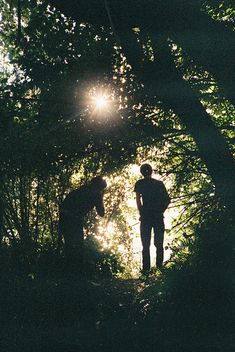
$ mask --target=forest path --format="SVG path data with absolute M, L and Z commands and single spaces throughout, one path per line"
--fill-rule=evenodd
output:
M 143 290 L 149 284 L 139 279 L 124 279 L 98 276 L 86 279 L 75 275 L 58 276 L 50 275 L 46 277 L 6 277 L 1 286 L 2 293 L 1 300 L 2 313 L 0 317 L 0 321 L 2 328 L 0 335 L 0 350 L 10 352 L 28 351 L 35 352 L 94 352 L 139 351 L 137 342 L 139 338 L 139 325 L 143 318 L 141 298 Z
M 136 278 L 130 279 L 125 279 L 114 278 L 110 279 L 105 279 L 100 282 L 89 281 L 90 284 L 97 288 L 101 290 L 104 297 L 103 303 L 103 307 L 101 305 L 101 312 L 103 308 L 106 312 L 105 306 L 110 308 L 111 316 L 116 315 L 122 315 L 125 313 L 129 318 L 130 312 L 128 311 L 132 311 L 137 299 L 139 295 L 143 290 L 145 286 L 145 282 L 141 280 Z M 106 313 L 103 315 L 107 317 Z
M 187 351 L 201 351 L 230 352 L 234 351 L 234 344 L 231 331 L 222 327 L 216 332 L 214 326 L 214 319 L 208 322 L 207 316 L 215 317 L 213 311 L 206 305 L 206 310 L 192 310 L 193 306 L 182 297 L 178 297 L 178 301 L 168 299 L 166 304 L 159 298 L 162 288 L 162 278 L 157 275 L 152 275 L 145 281 L 138 278 L 126 279 L 98 276 L 91 278 L 86 278 L 76 275 L 62 275 L 57 277 L 52 275 L 45 277 L 6 277 L 1 282 L 1 309 L 0 322 L 2 328 L 0 334 L 0 351 L 13 352 L 27 351 L 34 352 L 152 352 L 176 352 L 176 346 L 183 346 L 177 350 Z M 194 349 L 190 349 L 193 342 Z M 200 334 L 201 339 L 197 339 Z
M 141 310 L 141 295 L 143 291 L 155 278 L 153 277 L 145 281 L 139 278 L 127 279 L 114 278 L 110 279 L 104 279 L 99 282 L 88 281 L 97 291 L 97 297 L 99 297 L 99 291 L 103 296 L 97 303 L 99 310 L 96 320 L 91 323 L 93 324 L 88 323 L 85 328 L 86 330 L 84 337 L 88 334 L 94 337 L 87 346 L 88 340 L 84 341 L 88 350 L 92 350 L 95 346 L 96 351 L 117 351 L 121 350 L 126 351 L 137 351 L 139 346 L 135 346 L 139 338 L 138 333 L 138 324 L 143 318 L 143 313 Z

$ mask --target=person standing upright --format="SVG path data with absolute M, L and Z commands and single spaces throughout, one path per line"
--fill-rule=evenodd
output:
M 140 166 L 140 171 L 144 178 L 137 181 L 134 188 L 134 192 L 136 192 L 136 200 L 137 206 L 140 216 L 140 231 L 142 246 L 142 272 L 147 273 L 150 269 L 150 254 L 151 234 L 152 228 L 154 231 L 154 244 L 156 248 L 156 265 L 158 268 L 162 267 L 164 256 L 164 251 L 163 246 L 165 225 L 164 227 L 164 213 L 170 202 L 170 197 L 163 182 L 152 178 L 152 173 L 153 171 L 151 165 L 146 163 Z

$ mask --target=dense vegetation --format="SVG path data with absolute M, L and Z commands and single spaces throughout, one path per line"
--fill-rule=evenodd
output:
M 0 82 L 0 152 L 0 220 L 1 240 L 0 263 L 1 349 L 8 351 L 94 351 L 139 351 L 144 349 L 148 351 L 234 351 L 233 325 L 235 277 L 234 245 L 235 173 L 233 160 L 235 103 L 234 92 L 234 29 L 235 9 L 232 1 L 163 1 L 135 1 L 77 1 L 14 1 L 0 0 L 1 7 L 0 28 L 1 53 Z M 148 279 L 137 279 L 133 274 L 136 265 L 133 261 L 132 232 L 128 220 L 136 215 L 128 205 L 137 176 L 131 173 L 131 165 L 147 161 L 151 162 L 161 178 L 166 182 L 172 198 L 171 207 L 176 214 L 171 231 L 175 238 L 171 245 L 172 255 L 162 271 L 155 270 Z M 86 230 L 86 272 L 82 275 L 72 275 L 66 268 L 63 249 L 58 240 L 58 209 L 63 198 L 72 189 L 88 181 L 96 174 L 104 174 L 109 182 L 105 197 L 106 216 L 102 223 L 94 213 L 90 214 Z M 93 97 L 101 92 L 109 98 L 109 108 L 104 111 L 95 108 Z M 113 224 L 113 233 L 105 234 L 109 222 Z

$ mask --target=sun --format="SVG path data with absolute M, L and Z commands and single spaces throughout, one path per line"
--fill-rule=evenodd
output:
M 110 118 L 114 115 L 116 107 L 116 103 L 115 92 L 113 88 L 108 86 L 98 86 L 94 85 L 92 86 L 86 90 L 84 102 L 86 109 L 90 115 L 90 117 L 94 119 L 97 118 Z
M 105 110 L 109 105 L 109 101 L 107 96 L 105 95 L 98 95 L 93 97 L 93 101 L 95 106 L 98 110 Z

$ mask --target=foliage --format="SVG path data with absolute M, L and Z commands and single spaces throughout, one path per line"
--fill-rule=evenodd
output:
M 50 236 L 55 239 L 57 228 L 57 221 L 58 207 L 65 193 L 69 188 L 70 178 L 75 171 L 83 168 L 83 180 L 91 178 L 95 173 L 117 167 L 115 164 L 125 163 L 127 159 L 133 157 L 134 148 L 129 143 L 127 149 L 123 148 L 123 143 L 119 132 L 110 139 L 111 128 L 110 121 L 106 121 L 106 131 L 101 130 L 100 121 L 92 121 L 87 110 L 86 98 L 82 88 L 88 91 L 88 87 L 83 80 L 94 79 L 98 82 L 100 78 L 92 76 L 92 65 L 97 67 L 97 56 L 102 48 L 102 65 L 109 66 L 103 59 L 104 52 L 112 49 L 112 43 L 106 40 L 107 33 L 102 29 L 99 33 L 88 25 L 76 26 L 73 21 L 66 19 L 63 15 L 48 7 L 45 3 L 29 8 L 25 7 L 22 11 L 23 24 L 21 34 L 20 42 L 17 42 L 18 28 L 14 16 L 6 2 L 3 2 L 5 10 L 2 23 L 2 37 L 11 62 L 13 66 L 13 72 L 9 71 L 7 79 L 1 79 L 5 85 L 2 93 L 4 124 L 5 129 L 1 137 L 1 144 L 2 148 L 1 159 L 2 190 L 5 206 L 5 233 L 10 241 L 27 237 L 37 243 Z M 86 102 L 80 102 L 81 95 Z M 101 149 L 103 155 L 101 161 L 100 156 Z M 51 42 L 59 44 L 51 46 Z M 119 157 L 123 154 L 123 162 Z
M 95 348 L 99 351 L 111 350 L 116 351 L 141 351 L 144 345 L 146 351 L 152 351 L 153 346 L 160 351 L 173 351 L 177 348 L 187 351 L 189 345 L 191 351 L 225 350 L 229 352 L 233 351 L 234 283 L 234 256 L 233 241 L 234 225 L 226 214 L 220 212 L 206 217 L 201 225 L 195 228 L 196 239 L 185 242 L 180 255 L 176 252 L 174 263 L 150 276 L 145 282 L 138 280 L 116 280 L 94 273 L 85 280 L 80 277 L 57 271 L 61 267 L 55 259 L 62 259 L 53 255 L 49 246 L 48 254 L 41 257 L 41 273 L 11 272 L 2 251 L 1 256 L 1 302 L 2 312 L 1 316 L 2 334 L 1 344 L 6 349 L 14 351 L 22 347 L 36 351 L 53 349 L 58 352 L 66 348 L 73 350 L 80 348 L 86 351 L 91 351 Z M 190 248 L 191 253 L 185 254 L 185 245 Z M 96 249 L 93 254 L 97 255 Z M 212 241 L 215 245 L 211 246 Z
M 131 239 L 127 221 L 129 209 L 125 208 L 128 192 L 117 187 L 130 177 L 127 171 L 119 180 L 115 175 L 122 172 L 124 166 L 132 162 L 152 161 L 164 181 L 168 182 L 172 199 L 171 209 L 179 209 L 180 214 L 172 230 L 178 234 L 191 234 L 193 225 L 201 220 L 204 213 L 221 205 L 210 175 L 197 146 L 179 117 L 163 99 L 158 99 L 154 92 L 145 91 L 148 82 L 137 75 L 114 34 L 109 28 L 96 26 L 83 22 L 77 23 L 46 3 L 21 1 L 21 14 L 16 2 L 2 1 L 1 38 L 3 42 L 3 54 L 9 61 L 8 69 L 1 69 L 2 101 L 1 111 L 3 131 L 0 138 L 1 152 L 1 193 L 5 206 L 4 229 L 5 240 L 11 244 L 19 240 L 32 241 L 35 248 L 50 239 L 56 247 L 57 236 L 58 207 L 65 194 L 77 185 L 70 183 L 74 175 L 79 175 L 77 186 L 88 180 L 98 173 L 107 175 L 118 185 L 109 190 L 106 198 L 107 218 L 113 215 L 116 232 L 111 241 L 114 253 L 118 254 L 118 246 L 124 246 L 123 259 L 128 257 L 126 265 L 131 266 Z M 232 120 L 234 116 L 234 107 L 224 96 L 215 77 L 188 52 L 180 40 L 172 36 L 168 44 L 175 66 L 194 92 L 213 122 L 223 134 L 231 149 L 234 138 Z M 143 28 L 133 27 L 130 42 L 138 43 L 140 58 L 143 62 L 143 70 L 156 61 L 156 43 L 151 31 L 147 33 Z M 85 93 L 108 88 L 112 93 L 114 109 L 103 116 L 95 115 Z M 232 20 L 232 8 L 229 1 L 220 6 L 218 1 L 218 6 L 204 7 L 204 11 L 220 20 L 225 10 Z M 96 224 L 88 229 L 88 233 L 97 232 Z M 131 189 L 135 180 L 128 180 Z M 123 201 L 115 207 L 121 197 Z M 191 10 L 195 7 L 190 1 Z
M 116 34 L 109 27 L 92 25 L 84 21 L 77 23 L 44 1 L 12 1 L 0 0 L 2 11 L 0 26 L 1 53 L 0 82 L 1 87 L 0 128 L 0 193 L 1 197 L 0 212 L 4 208 L 3 239 L 0 251 L 0 292 L 2 349 L 8 351 L 29 350 L 137 351 L 157 349 L 161 351 L 212 351 L 232 351 L 234 347 L 231 328 L 233 324 L 234 302 L 234 221 L 223 205 L 215 187 L 211 173 L 202 157 L 200 149 L 182 120 L 181 113 L 193 114 L 196 122 L 202 112 L 221 134 L 233 152 L 235 112 L 222 76 L 233 64 L 225 66 L 226 60 L 217 51 L 211 54 L 215 45 L 213 26 L 219 24 L 219 33 L 225 36 L 225 27 L 233 33 L 234 21 L 234 7 L 232 1 L 178 1 L 146 2 L 160 7 L 157 22 L 154 11 L 141 13 L 144 25 L 131 27 L 123 43 L 118 36 L 123 34 L 120 20 Z M 159 177 L 166 183 L 172 198 L 170 209 L 178 214 L 171 231 L 175 238 L 170 246 L 172 254 L 162 271 L 155 270 L 146 281 L 130 278 L 136 268 L 132 249 L 133 233 L 130 220 L 139 216 L 128 204 L 137 177 L 127 165 L 137 164 L 151 162 Z M 68 271 L 63 251 L 59 245 L 57 236 L 58 208 L 65 195 L 71 190 L 90 180 L 95 174 L 104 174 L 109 182 L 105 197 L 106 217 L 100 221 L 92 211 L 87 222 L 85 245 L 86 275 L 74 275 Z M 92 93 L 101 91 L 109 92 L 112 108 L 99 115 L 90 100 Z M 168 90 L 174 69 L 187 87 L 185 96 L 180 89 Z M 185 36 L 190 26 L 199 31 L 197 36 Z M 167 50 L 162 44 L 159 32 L 164 36 L 167 32 Z M 138 20 L 138 16 L 125 16 L 120 12 L 126 21 Z M 168 100 L 179 103 L 180 109 L 174 110 Z M 132 10 L 138 13 L 142 3 L 136 3 Z M 199 133 L 207 138 L 209 130 L 203 129 Z M 166 65 L 157 66 L 163 52 L 163 60 Z M 125 43 L 135 57 L 132 62 Z M 220 49 L 229 52 L 222 41 Z M 198 50 L 197 43 L 202 43 L 204 50 Z M 131 6 L 131 2 L 120 2 L 123 6 Z M 169 55 L 173 65 L 167 66 Z M 160 94 L 165 88 L 166 96 Z M 204 45 L 210 39 L 210 45 Z
M 210 215 L 206 215 L 202 223 L 194 228 L 195 238 L 190 237 L 181 241 L 181 246 L 173 249 L 173 259 L 162 272 L 157 272 L 155 277 L 150 277 L 146 284 L 145 288 L 139 296 L 138 301 L 141 307 L 141 314 L 136 313 L 139 321 L 138 330 L 144 331 L 145 337 L 141 342 L 149 346 L 148 340 L 155 345 L 161 340 L 163 351 L 167 344 L 170 350 L 176 345 L 183 350 L 190 342 L 191 350 L 198 350 L 199 346 L 204 346 L 203 350 L 209 350 L 213 347 L 219 351 L 222 347 L 230 351 L 232 350 L 232 341 L 231 337 L 233 333 L 231 328 L 234 323 L 234 296 L 235 292 L 234 279 L 234 247 L 233 243 L 234 225 L 229 214 L 213 211 Z

